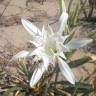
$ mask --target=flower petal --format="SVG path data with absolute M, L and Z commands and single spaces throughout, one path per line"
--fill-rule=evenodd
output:
M 42 37 L 44 42 L 46 42 L 48 35 L 47 31 L 45 30 L 45 26 L 43 24 L 42 33 Z
M 58 57 L 59 69 L 60 67 L 61 72 L 71 84 L 75 84 L 75 78 L 72 71 L 71 70 L 65 61 Z
M 54 33 L 52 28 L 48 23 L 48 35 L 51 35 L 49 36 L 54 35 Z
M 41 78 L 44 71 L 47 70 L 49 63 L 49 59 L 47 55 L 42 54 L 41 56 L 43 60 L 43 63 L 40 67 L 36 68 L 34 72 L 30 81 L 30 86 L 33 87 L 40 79 Z
M 40 67 L 38 68 L 36 68 L 34 72 L 30 81 L 30 87 L 33 87 L 40 79 L 41 78 L 44 71 L 44 68 Z
M 62 36 L 59 34 L 54 34 L 54 37 L 52 38 L 57 38 L 55 39 L 62 43 L 66 42 L 65 41 L 69 36 L 70 35 Z
M 34 51 L 29 54 L 29 56 L 37 55 L 37 56 L 41 58 L 42 51 L 42 47 L 37 47 Z
M 83 47 L 88 44 L 92 42 L 94 40 L 87 38 L 76 38 L 78 39 L 73 39 L 69 42 L 66 44 L 66 47 L 70 49 L 74 49 Z
M 48 67 L 50 62 L 51 61 L 50 56 L 46 55 L 48 54 L 42 53 L 43 64 L 45 69 L 47 70 Z
M 64 31 L 67 24 L 68 16 L 69 15 L 65 12 L 64 11 L 61 15 L 60 19 L 59 20 L 60 26 L 58 31 L 56 32 L 61 35 L 62 35 L 63 31 Z
M 33 35 L 38 36 L 42 33 L 41 32 L 34 24 L 27 20 L 22 18 L 21 21 L 26 30 L 28 31 L 30 35 L 35 36 Z
M 69 52 L 70 51 L 68 47 L 67 47 L 63 44 L 60 42 L 57 43 L 57 48 L 58 48 L 60 52 Z
M 60 52 L 59 55 L 60 56 L 65 59 L 66 59 L 66 57 L 64 53 L 62 52 Z
M 40 45 L 36 42 L 30 40 L 29 42 L 33 44 L 34 45 L 36 46 L 34 47 L 39 47 Z
M 21 51 L 15 55 L 13 56 L 11 60 L 15 60 L 20 58 L 24 58 L 28 56 L 30 52 L 28 51 L 22 50 L 24 51 Z

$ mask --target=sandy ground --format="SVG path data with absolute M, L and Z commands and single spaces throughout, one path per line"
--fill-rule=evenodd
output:
M 26 44 L 27 40 L 31 39 L 30 35 L 28 34 L 21 24 L 20 18 L 22 17 L 24 18 L 31 19 L 35 24 L 41 28 L 42 28 L 43 24 L 48 24 L 49 22 L 51 23 L 55 18 L 53 17 L 56 17 L 58 13 L 58 9 L 57 4 L 58 3 L 54 2 L 56 0 L 48 0 L 48 2 L 45 2 L 44 5 L 42 5 L 38 3 L 33 1 L 33 2 L 28 3 L 28 6 L 26 6 L 26 0 L 9 0 L 5 1 L 3 0 L 0 5 L 0 12 L 2 15 L 2 12 L 6 6 L 7 5 L 8 5 L 6 9 L 3 14 L 3 15 L 0 19 L 0 45 L 4 45 L 7 44 L 7 41 L 12 43 L 13 45 L 21 47 L 19 46 Z M 10 1 L 10 4 L 9 2 Z
M 59 8 L 57 3 L 56 0 L 46 0 L 43 5 L 39 3 L 35 2 L 35 0 L 31 0 L 33 1 L 29 3 L 27 7 L 26 5 L 26 0 L 0 0 L 0 31 L 0 44 L 1 48 L 9 44 L 9 43 L 16 47 L 20 47 L 25 46 L 29 39 L 30 41 L 31 37 L 24 28 L 21 23 L 20 19 L 21 17 L 29 19 L 36 24 L 40 28 L 42 28 L 43 24 L 47 25 L 46 24 L 54 22 L 59 16 Z M 84 77 L 93 72 L 96 66 L 93 64 L 89 63 L 85 65 L 80 67 L 77 69 L 73 69 L 76 76 L 76 78 L 81 79 L 79 78 Z M 87 54 L 83 52 L 85 51 L 79 50 L 73 55 L 72 60 L 75 59 L 77 59 L 83 56 L 86 56 Z M 81 33 L 81 29 L 77 29 L 78 33 L 76 33 L 79 38 L 80 34 L 87 35 L 85 34 L 87 33 Z M 56 25 L 51 25 L 54 26 Z M 80 30 L 80 33 L 79 32 Z

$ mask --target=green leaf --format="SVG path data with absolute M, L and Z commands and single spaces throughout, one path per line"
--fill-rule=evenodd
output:
M 62 89 L 62 85 L 63 87 L 62 91 L 63 90 L 64 90 L 72 94 L 73 92 L 74 94 L 75 89 L 77 93 L 82 93 L 89 92 L 93 92 L 94 90 L 93 86 L 90 84 L 80 82 L 76 82 L 75 85 L 70 84 L 68 81 L 59 81 L 57 82 L 52 82 L 50 88 L 54 87 L 55 83 L 56 85 L 60 85 Z M 77 87 L 77 91 L 76 89 Z
M 71 68 L 79 67 L 80 66 L 86 63 L 90 60 L 92 60 L 91 57 L 86 56 L 86 57 L 81 58 L 70 62 L 68 63 Z
M 35 63 L 30 69 L 29 71 L 28 69 L 28 79 L 30 80 L 34 71 L 34 70 L 37 66 Z
M 70 0 L 68 6 L 68 15 L 70 13 L 72 5 L 73 5 L 73 0 Z
M 79 9 L 78 5 L 77 5 L 74 11 L 69 13 L 70 18 L 69 19 L 69 24 L 72 28 L 73 27 L 77 25 L 78 13 Z
M 66 10 L 65 1 L 63 0 L 59 0 L 59 4 L 60 12 L 61 14 L 64 10 L 66 13 Z
M 64 44 L 67 44 L 73 37 L 75 33 L 76 32 L 72 32 L 69 36 L 65 41 Z
M 95 40 L 96 40 L 96 32 L 92 32 L 94 33 L 91 33 L 87 36 L 89 37 Z
M 21 62 L 21 64 L 19 66 L 20 70 L 27 76 L 28 76 L 28 71 L 27 64 L 25 62 Z
M 12 95 L 14 91 L 21 90 L 23 88 L 19 87 L 15 87 L 15 86 L 11 88 L 10 88 L 5 92 L 4 92 L 3 96 L 14 96 Z
M 76 88 L 77 88 L 76 94 L 77 93 L 82 93 L 89 92 L 93 92 L 94 90 L 92 85 L 90 84 L 83 83 L 79 82 L 77 82 L 75 86 L 73 85 L 72 85 L 63 89 L 66 89 L 64 90 L 70 93 L 73 93 Z
M 75 49 L 70 52 L 63 53 L 65 54 L 65 55 L 68 59 L 72 57 L 72 56 L 76 51 L 76 49 Z

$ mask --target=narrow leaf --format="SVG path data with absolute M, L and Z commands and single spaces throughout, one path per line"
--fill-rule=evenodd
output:
M 70 63 L 68 63 L 71 68 L 79 67 L 80 66 L 86 63 L 90 60 L 93 60 L 89 57 L 87 56 L 82 58 L 69 62 Z

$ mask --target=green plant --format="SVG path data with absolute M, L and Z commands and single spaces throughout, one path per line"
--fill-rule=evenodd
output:
M 71 10 L 73 4 L 73 0 L 70 0 L 68 6 L 68 11 L 66 8 L 65 4 L 65 0 L 59 0 L 59 3 L 60 13 L 62 13 L 62 11 L 67 11 L 69 15 L 69 17 L 68 26 L 73 27 L 75 27 L 77 24 L 78 17 L 80 9 L 79 11 L 79 4 L 76 4 L 76 5 L 75 9 L 73 9 Z
M 30 78 L 33 72 L 35 66 L 33 66 L 30 64 L 24 61 L 27 61 L 25 60 L 21 60 L 18 64 L 17 70 L 17 74 L 12 75 L 11 73 L 11 77 L 9 78 L 11 78 L 10 83 L 9 85 L 11 86 L 5 89 L 7 89 L 3 94 L 3 96 L 15 96 L 13 95 L 18 96 L 25 96 L 34 95 L 38 93 L 35 93 L 35 90 L 31 88 L 30 89 L 29 82 Z
M 60 80 L 58 82 L 58 79 L 60 75 L 60 71 L 57 65 L 54 69 L 53 71 L 52 67 L 51 65 L 47 73 L 45 72 L 40 81 L 32 88 L 29 86 L 29 83 L 31 76 L 33 73 L 36 66 L 36 65 L 34 66 L 28 62 L 26 63 L 27 60 L 25 58 L 25 61 L 24 59 L 22 63 L 22 59 L 18 64 L 17 70 L 17 74 L 16 75 L 12 75 L 11 74 L 10 79 L 11 77 L 9 85 L 4 88 L 7 89 L 3 91 L 3 96 L 29 96 L 31 95 L 40 96 L 38 95 L 43 96 L 54 96 L 52 95 L 58 96 L 62 96 L 68 93 L 69 94 L 77 94 L 77 95 L 81 93 L 83 94 L 88 93 L 90 93 L 94 91 L 95 90 L 92 86 L 91 84 L 85 83 L 82 81 L 76 82 L 76 85 L 75 86 L 66 81 Z M 87 64 L 85 63 L 91 60 L 91 58 L 89 57 L 85 57 L 80 59 L 79 59 L 72 61 L 71 61 L 68 63 L 71 68 L 76 68 L 84 64 Z M 54 75 L 56 75 L 55 78 L 55 80 L 51 79 L 55 76 Z M 37 61 L 37 64 L 41 62 L 40 60 L 38 63 Z M 6 79 L 7 81 L 7 78 Z
M 80 0 L 81 11 L 82 11 L 86 19 L 87 20 L 91 19 L 92 15 L 93 15 L 94 11 L 96 8 L 96 0 L 84 0 L 86 1 Z

